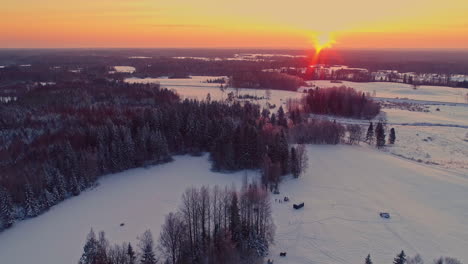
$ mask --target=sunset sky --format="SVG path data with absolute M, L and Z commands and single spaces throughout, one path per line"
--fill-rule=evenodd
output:
M 311 0 L 268 1 L 264 0 L 199 0 L 195 1 L 177 0 L 82 0 L 78 1 L 60 0 L 1 0 L 0 17 L 0 48 L 131 47 L 208 47 L 227 48 L 231 47 L 290 48 L 310 48 L 317 42 L 323 45 L 332 42 L 336 48 L 468 48 L 468 0 L 393 0 L 389 1 L 369 0 L 340 1 L 332 0 L 315 1 Z

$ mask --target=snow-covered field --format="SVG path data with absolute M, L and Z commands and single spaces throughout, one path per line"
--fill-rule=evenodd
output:
M 334 84 L 327 81 L 314 81 L 313 83 L 321 87 L 327 87 L 335 85 L 346 85 L 371 94 L 375 89 L 377 97 L 397 98 L 411 98 L 407 102 L 426 108 L 430 112 L 423 112 L 409 111 L 405 109 L 383 108 L 383 113 L 390 127 L 395 127 L 397 135 L 397 140 L 395 145 L 386 149 L 390 153 L 402 157 L 427 163 L 431 163 L 435 166 L 468 173 L 468 104 L 463 103 L 463 95 L 467 93 L 468 89 L 432 86 L 421 86 L 415 91 L 409 85 L 385 82 L 363 83 L 344 82 L 340 84 Z M 125 79 L 130 83 L 150 83 L 159 82 L 161 86 L 176 90 L 184 98 L 204 100 L 209 92 L 213 100 L 226 99 L 229 92 L 236 92 L 232 87 L 223 92 L 219 88 L 219 84 L 213 83 L 206 83 L 206 79 L 216 79 L 220 76 L 193 76 L 189 79 L 150 78 L 145 79 L 133 78 Z M 278 106 L 286 104 L 288 98 L 300 98 L 304 95 L 300 92 L 271 90 L 271 100 L 260 99 L 254 102 L 265 107 L 267 101 Z M 240 89 L 239 94 L 246 94 L 258 96 L 265 96 L 265 89 Z M 367 121 L 351 120 L 352 124 L 358 122 L 367 126 Z M 440 104 L 428 103 L 424 101 L 441 102 Z M 393 101 L 392 99 L 379 99 L 385 101 Z M 350 121 L 335 118 L 339 121 Z
M 275 263 L 361 263 L 367 254 L 371 253 L 375 263 L 390 263 L 397 252 L 402 249 L 412 255 L 418 252 L 429 261 L 440 255 L 449 255 L 468 262 L 468 202 L 468 178 L 452 173 L 392 156 L 372 148 L 355 146 L 316 146 L 308 146 L 309 166 L 307 173 L 298 179 L 286 179 L 280 186 L 281 195 L 272 195 L 272 204 L 277 236 L 269 257 L 275 259 Z M 96 230 L 104 230 L 110 241 L 118 243 L 125 241 L 136 242 L 136 237 L 150 227 L 156 239 L 166 214 L 178 208 L 182 192 L 189 186 L 240 184 L 244 172 L 225 174 L 211 172 L 207 155 L 200 157 L 178 156 L 174 162 L 149 168 L 135 169 L 104 177 L 97 188 L 65 201 L 39 217 L 18 223 L 12 228 L 0 234 L 0 249 L 1 263 L 26 263 L 49 264 L 75 263 L 81 255 L 85 238 L 91 227 Z M 293 202 L 305 202 L 305 208 L 297 211 L 291 208 Z M 275 203 L 274 199 L 289 195 L 291 203 Z M 390 212 L 392 218 L 386 221 L 377 215 L 382 211 Z M 278 256 L 283 250 L 289 254 L 283 259 Z M 256 172 L 249 172 L 250 177 L 256 177 Z
M 233 92 L 236 94 L 236 89 L 232 88 L 227 88 L 224 92 L 219 88 L 221 84 L 215 83 L 206 83 L 206 80 L 220 78 L 220 76 L 193 76 L 189 79 L 150 78 L 128 78 L 124 80 L 129 83 L 159 83 L 163 87 L 175 90 L 182 98 L 204 100 L 209 92 L 212 100 L 225 100 L 228 93 Z M 281 90 L 271 90 L 271 95 L 270 100 L 262 99 L 253 102 L 265 106 L 267 102 L 274 104 L 278 107 L 285 104 L 288 98 L 301 98 L 303 94 L 300 92 L 296 92 Z M 266 90 L 262 89 L 257 89 L 239 88 L 239 95 L 248 95 L 266 98 Z
M 272 256 L 276 263 L 363 263 L 365 257 L 370 253 L 375 263 L 391 263 L 395 255 L 403 249 L 410 255 L 420 253 L 428 264 L 441 254 L 458 258 L 465 264 L 468 260 L 468 177 L 391 156 L 371 148 L 351 146 L 308 146 L 309 168 L 305 175 L 298 179 L 291 179 L 283 181 L 280 186 L 281 195 L 273 195 L 274 217 L 277 227 L 276 244 L 272 249 Z M 274 198 L 280 198 L 287 196 L 292 200 L 288 203 L 275 203 Z M 293 210 L 292 203 L 306 202 L 302 210 Z M 391 216 L 389 220 L 380 218 L 379 212 L 388 212 Z M 278 257 L 279 252 L 287 252 L 287 258 Z
M 341 83 L 331 83 L 330 81 L 320 80 L 318 81 L 310 81 L 309 83 L 322 88 L 345 85 L 343 86 L 351 87 L 364 92 L 368 92 L 372 95 L 375 91 L 375 97 L 392 98 L 406 98 L 416 100 L 418 100 L 458 103 L 466 103 L 465 97 L 468 92 L 468 89 L 462 88 L 454 88 L 442 86 L 420 86 L 415 90 L 411 85 L 398 83 L 380 82 L 360 83 L 344 81 Z
M 134 73 L 136 71 L 135 67 L 129 66 L 114 66 L 114 68 L 116 72 L 127 73 Z
M 419 252 L 428 263 L 442 254 L 458 258 L 463 262 L 468 262 L 468 150 L 468 105 L 436 105 L 415 102 L 430 112 L 419 112 L 390 108 L 383 109 L 389 127 L 396 127 L 397 143 L 381 152 L 364 144 L 360 146 L 308 146 L 309 169 L 301 179 L 286 179 L 280 186 L 281 195 L 272 195 L 272 203 L 277 235 L 269 257 L 275 259 L 275 263 L 362 263 L 366 255 L 370 253 L 375 263 L 390 263 L 398 252 L 403 249 L 411 256 Z M 12 228 L 0 233 L 0 263 L 26 263 L 49 264 L 76 263 L 81 255 L 85 238 L 91 227 L 96 231 L 104 230 L 109 240 L 116 243 L 125 241 L 136 242 L 136 237 L 150 227 L 156 239 L 166 214 L 178 208 L 182 192 L 189 186 L 240 184 L 245 172 L 226 174 L 211 172 L 207 154 L 202 157 L 176 156 L 174 162 L 147 168 L 135 169 L 102 178 L 98 187 L 63 202 L 39 217 L 19 222 Z M 195 76 L 191 79 L 127 79 L 128 82 L 160 82 L 162 86 L 174 89 L 184 98 L 204 99 L 209 92 L 213 100 L 225 99 L 232 88 L 223 93 L 217 84 L 204 83 L 210 76 Z M 445 87 L 430 94 L 414 94 L 404 96 L 417 100 L 455 102 L 456 90 L 452 91 Z M 378 97 L 403 97 L 402 93 L 385 86 L 402 84 L 374 83 L 365 90 L 371 92 L 375 89 Z M 271 90 L 271 104 L 282 105 L 290 98 L 300 98 L 302 93 Z M 241 89 L 239 93 L 265 97 L 265 90 Z M 291 208 L 294 202 L 305 202 L 305 208 L 297 211 Z M 292 198 L 290 203 L 275 203 L 275 199 L 286 196 Z M 390 212 L 392 219 L 384 220 L 377 214 L 382 211 Z M 345 122 L 367 124 L 365 120 L 339 120 Z M 288 252 L 286 258 L 279 258 L 279 252 Z M 250 177 L 257 177 L 257 172 L 249 172 Z M 267 100 L 256 101 L 264 105 Z
M 107 176 L 101 179 L 98 187 L 67 200 L 54 207 L 49 211 L 35 218 L 19 222 L 12 228 L 0 233 L 0 264 L 25 264 L 29 263 L 44 264 L 54 264 L 77 263 L 81 255 L 86 236 L 92 227 L 96 232 L 103 230 L 110 241 L 118 243 L 131 242 L 135 245 L 137 236 L 142 234 L 147 229 L 151 229 L 155 238 L 159 238 L 160 227 L 164 222 L 164 218 L 169 212 L 177 210 L 180 203 L 181 196 L 185 189 L 192 186 L 215 185 L 224 186 L 234 184 L 240 187 L 245 172 L 226 174 L 210 172 L 211 165 L 207 155 L 200 157 L 177 156 L 173 162 L 148 168 L 133 169 L 128 171 Z M 250 176 L 255 177 L 254 173 L 250 172 Z M 121 228 L 120 223 L 126 224 Z

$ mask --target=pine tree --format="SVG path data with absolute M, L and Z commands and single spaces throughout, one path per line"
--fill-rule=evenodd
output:
M 232 241 L 238 244 L 236 245 L 240 247 L 241 237 L 241 226 L 240 213 L 239 209 L 237 192 L 233 191 L 232 194 L 231 203 L 229 208 L 230 212 L 230 218 L 229 229 L 232 237 Z
M 133 249 L 130 243 L 128 245 L 127 252 L 128 260 L 128 264 L 136 264 L 136 254 Z
M 370 144 L 373 142 L 374 138 L 374 131 L 373 124 L 371 121 L 367 131 L 366 138 L 366 142 Z
M 385 133 L 383 125 L 381 122 L 379 122 L 376 127 L 375 131 L 376 139 L 376 146 L 379 148 L 384 146 L 385 144 Z
M 152 236 L 151 232 L 148 230 L 144 232 L 144 234 L 138 239 L 140 240 L 139 245 L 141 252 L 140 264 L 156 264 L 156 259 L 153 247 L 154 247 L 153 237 Z
M 369 253 L 365 260 L 365 264 L 373 264 L 372 260 L 371 259 L 370 255 Z
M 280 108 L 279 108 L 277 113 L 278 115 L 278 125 L 282 126 L 286 128 L 287 126 L 287 121 L 284 110 L 283 109 L 281 105 Z
M 396 139 L 395 129 L 393 128 L 391 128 L 389 138 L 389 144 L 394 144 Z
M 284 175 L 288 173 L 290 168 L 289 167 L 289 152 L 288 143 L 284 131 L 281 131 L 281 135 L 279 136 L 279 140 L 277 141 L 279 154 L 279 159 L 281 166 L 281 175 Z
M 37 202 L 35 199 L 34 193 L 30 184 L 28 183 L 26 183 L 25 190 L 25 202 L 24 200 L 25 215 L 28 217 L 34 217 L 38 215 L 38 207 Z
M 395 256 L 393 263 L 396 264 L 405 264 L 406 262 L 406 255 L 402 249 L 401 253 L 398 254 L 396 258 Z
M 83 251 L 84 251 L 79 261 L 79 264 L 92 264 L 96 263 L 98 243 L 95 234 L 92 228 L 87 237 L 87 238 Z
M 0 187 L 0 231 L 1 229 L 10 227 L 13 223 L 14 222 L 13 215 L 13 206 L 12 202 L 11 197 L 6 189 L 2 187 Z
M 300 173 L 299 163 L 296 150 L 293 146 L 291 149 L 291 160 L 290 162 L 291 172 L 295 178 L 298 178 Z

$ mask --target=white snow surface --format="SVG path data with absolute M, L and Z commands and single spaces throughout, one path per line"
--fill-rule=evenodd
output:
M 331 83 L 330 81 L 322 80 L 317 81 L 310 81 L 307 83 L 313 84 L 319 87 L 324 88 L 336 86 L 345 86 L 353 88 L 360 91 L 372 93 L 375 91 L 376 97 L 391 98 L 406 98 L 415 100 L 436 101 L 441 102 L 462 103 L 466 103 L 465 96 L 468 92 L 468 90 L 464 88 L 455 88 L 443 86 L 420 86 L 415 90 L 412 85 L 399 83 L 381 82 L 377 82 L 361 83 L 345 81 L 341 83 Z
M 136 68 L 131 66 L 114 66 L 114 68 L 116 72 L 127 73 L 134 73 L 136 70 Z
M 228 93 L 233 92 L 236 94 L 236 88 L 228 88 L 223 92 L 222 92 L 218 83 L 207 83 L 207 79 L 215 79 L 224 77 L 228 80 L 226 76 L 191 76 L 191 78 L 181 79 L 157 78 L 134 78 L 134 77 L 125 79 L 125 82 L 132 83 L 159 83 L 163 87 L 174 90 L 183 98 L 204 100 L 209 92 L 212 100 L 225 100 Z M 270 100 L 263 99 L 254 101 L 252 102 L 265 106 L 267 102 L 276 105 L 275 111 L 282 105 L 284 106 L 288 98 L 301 98 L 304 93 L 299 92 L 280 90 L 270 90 L 271 94 Z M 267 98 L 265 94 L 266 89 L 259 89 L 239 88 L 239 95 L 248 95 Z
M 301 178 L 284 180 L 280 186 L 281 194 L 272 196 L 274 218 L 277 228 L 275 245 L 271 249 L 271 257 L 276 264 L 315 263 L 362 263 L 369 252 L 374 263 L 392 263 L 394 257 L 403 249 L 409 255 L 421 254 L 426 263 L 431 263 L 433 259 L 442 255 L 456 257 L 464 263 L 468 262 L 468 178 L 464 175 L 447 172 L 392 156 L 371 148 L 346 146 L 315 146 L 308 146 L 309 169 Z M 277 203 L 273 199 L 287 196 L 292 200 L 287 203 Z M 291 204 L 305 202 L 305 208 L 295 211 Z M 381 219 L 379 212 L 390 212 L 391 219 Z M 279 257 L 279 252 L 288 252 L 286 257 Z
M 465 176 L 405 160 L 371 148 L 355 146 L 325 146 L 315 145 L 307 147 L 309 158 L 309 169 L 300 179 L 287 178 L 280 185 L 281 194 L 270 196 L 276 228 L 276 239 L 268 258 L 275 259 L 275 263 L 361 263 L 366 255 L 370 252 L 375 263 L 390 263 L 395 255 L 403 248 L 410 256 L 420 252 L 427 262 L 441 255 L 456 257 L 463 262 L 468 261 L 468 202 L 468 180 Z M 174 162 L 147 168 L 134 169 L 102 178 L 99 186 L 65 201 L 39 217 L 17 223 L 14 227 L 0 234 L 0 253 L 2 263 L 26 263 L 51 264 L 76 263 L 81 255 L 86 236 L 92 226 L 95 231 L 104 230 L 108 239 L 115 244 L 129 241 L 135 244 L 137 236 L 149 228 L 157 240 L 166 214 L 179 208 L 181 195 L 187 186 L 240 184 L 244 172 L 228 174 L 211 172 L 207 155 L 200 157 L 176 156 Z M 292 203 L 305 202 L 305 207 L 300 210 L 292 210 Z M 276 203 L 273 199 L 285 197 L 292 199 L 289 203 Z M 385 220 L 378 217 L 381 211 L 390 213 L 391 219 Z M 287 251 L 287 258 L 279 258 L 279 252 Z M 256 177 L 256 172 L 249 172 L 250 177 Z M 119 223 L 126 223 L 122 228 Z
M 56 264 L 77 263 L 81 256 L 86 236 L 92 227 L 97 232 L 102 230 L 106 232 L 106 236 L 111 242 L 116 243 L 130 242 L 136 247 L 136 237 L 151 228 L 155 242 L 159 238 L 160 228 L 169 212 L 176 211 L 179 207 L 181 197 L 186 188 L 193 186 L 198 187 L 204 185 L 214 186 L 218 185 L 223 187 L 235 184 L 240 187 L 245 172 L 229 173 L 215 173 L 210 170 L 211 164 L 208 160 L 208 154 L 202 157 L 176 156 L 173 162 L 146 168 L 132 169 L 124 172 L 106 176 L 99 180 L 99 186 L 67 200 L 53 207 L 47 212 L 35 218 L 18 222 L 11 228 L 0 233 L 0 263 L 5 264 Z M 254 173 L 250 172 L 251 177 L 255 177 Z M 121 228 L 120 223 L 126 224 Z

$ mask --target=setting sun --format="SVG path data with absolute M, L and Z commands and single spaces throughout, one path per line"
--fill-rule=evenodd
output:
M 335 39 L 334 38 L 331 33 L 319 33 L 314 35 L 312 40 L 315 50 L 315 51 L 317 54 L 321 52 L 322 49 L 327 48 L 331 48 L 334 43 L 336 43 Z

